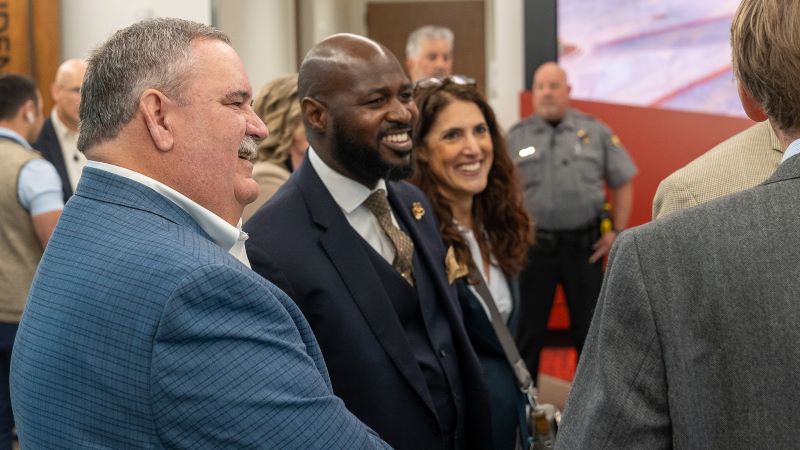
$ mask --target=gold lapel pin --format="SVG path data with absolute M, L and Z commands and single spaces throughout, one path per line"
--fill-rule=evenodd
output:
M 413 216 L 416 220 L 421 220 L 425 213 L 425 211 L 420 202 L 413 202 L 411 208 L 411 212 Z

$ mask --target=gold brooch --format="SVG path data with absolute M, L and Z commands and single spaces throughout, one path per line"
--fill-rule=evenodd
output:
M 453 284 L 454 281 L 459 278 L 468 275 L 469 271 L 468 267 L 464 264 L 460 264 L 456 259 L 453 247 L 451 245 L 447 251 L 445 262 L 446 270 L 449 284 Z
M 577 133 L 577 137 L 582 141 L 580 142 L 584 145 L 588 145 L 590 143 L 590 139 L 585 129 L 579 129 Z
M 413 216 L 416 220 L 421 220 L 425 213 L 425 211 L 420 202 L 413 202 L 411 208 L 411 212 Z

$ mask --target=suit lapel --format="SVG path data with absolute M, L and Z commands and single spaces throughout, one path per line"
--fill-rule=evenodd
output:
M 394 213 L 398 221 L 402 221 L 406 226 L 415 244 L 414 250 L 429 269 L 432 278 L 435 282 L 439 297 L 446 300 L 444 307 L 452 323 L 453 319 L 462 322 L 461 313 L 455 302 L 456 297 L 455 288 L 449 284 L 445 278 L 444 263 L 444 254 L 439 258 L 434 256 L 433 250 L 442 246 L 441 237 L 435 225 L 431 224 L 431 228 L 435 229 L 436 233 L 424 233 L 420 228 L 420 221 L 433 221 L 433 211 L 428 211 L 418 220 L 412 216 L 412 207 L 415 202 L 420 202 L 421 199 L 406 195 L 397 188 L 397 183 L 387 182 L 388 197 Z
M 63 181 L 62 189 L 64 193 L 65 199 L 73 194 L 66 167 L 66 162 L 53 124 L 51 119 L 47 119 L 41 132 L 39 142 L 43 142 L 42 148 L 37 148 L 55 167 L 59 175 Z
M 319 241 L 321 246 L 327 255 L 381 346 L 431 411 L 435 412 L 423 374 L 410 349 L 403 329 L 391 304 L 382 283 L 369 258 L 366 248 L 359 243 L 360 236 L 355 232 L 311 165 L 307 157 L 296 173 L 296 180 L 313 219 L 322 229 Z

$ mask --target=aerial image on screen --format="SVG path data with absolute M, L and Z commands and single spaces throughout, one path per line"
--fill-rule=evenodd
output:
M 730 36 L 731 20 L 740 0 L 558 0 L 559 61 L 568 72 L 573 97 L 578 99 L 685 110 L 727 115 L 743 116 L 731 67 Z

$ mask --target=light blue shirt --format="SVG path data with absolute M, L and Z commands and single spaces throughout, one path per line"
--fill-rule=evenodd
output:
M 19 174 L 17 190 L 17 195 L 22 206 L 33 216 L 44 213 L 64 209 L 61 180 L 55 168 L 49 161 L 42 159 L 35 159 L 24 164 Z M 31 146 L 22 136 L 10 129 L 0 127 L 0 137 L 12 140 L 27 149 L 32 150 Z
M 156 180 L 129 169 L 114 165 L 90 160 L 86 166 L 112 173 L 139 183 L 152 189 L 181 208 L 194 219 L 215 243 L 249 268 L 251 267 L 245 251 L 244 244 L 249 235 L 241 230 L 241 219 L 237 228 L 215 214 L 174 189 Z
M 784 152 L 781 162 L 782 163 L 791 157 L 799 153 L 800 153 L 800 139 L 799 139 L 792 142 L 787 148 Z

